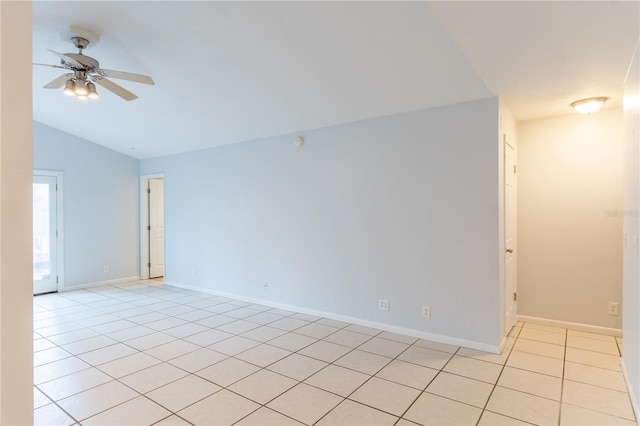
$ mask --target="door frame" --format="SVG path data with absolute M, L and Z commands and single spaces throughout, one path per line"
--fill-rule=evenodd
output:
M 56 196 L 56 227 L 57 231 L 56 246 L 57 287 L 58 292 L 64 291 L 65 286 L 64 273 L 64 219 L 63 214 L 64 210 L 63 206 L 64 194 L 64 172 L 38 169 L 34 169 L 32 175 L 35 176 L 44 176 L 55 177 L 57 188 L 55 192 Z
M 155 174 L 144 175 L 140 176 L 140 209 L 139 207 L 140 215 L 140 279 L 149 279 L 149 267 L 147 266 L 149 262 L 149 232 L 147 229 L 149 214 L 148 196 L 147 189 L 149 184 L 149 180 L 159 178 L 163 179 L 164 183 L 166 183 L 164 172 Z M 165 252 L 163 269 L 164 271 L 163 275 L 166 275 L 166 242 L 163 246 L 163 251 Z

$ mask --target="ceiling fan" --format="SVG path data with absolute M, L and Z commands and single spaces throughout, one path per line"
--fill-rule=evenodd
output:
M 99 63 L 96 59 L 83 54 L 83 49 L 87 48 L 90 42 L 89 38 L 71 34 L 70 41 L 79 49 L 79 53 L 60 53 L 50 50 L 49 51 L 60 58 L 60 65 L 41 64 L 33 63 L 37 65 L 58 68 L 70 71 L 49 82 L 43 88 L 52 89 L 58 89 L 64 86 L 64 93 L 71 96 L 76 96 L 82 100 L 98 98 L 95 83 L 128 101 L 136 99 L 135 95 L 107 78 L 121 79 L 150 85 L 154 85 L 152 78 L 146 75 L 137 74 L 100 68 Z

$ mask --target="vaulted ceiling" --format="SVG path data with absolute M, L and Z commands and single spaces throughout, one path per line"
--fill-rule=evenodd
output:
M 81 101 L 42 87 L 61 73 L 56 68 L 34 67 L 34 120 L 138 158 L 149 158 L 310 129 L 500 95 L 519 120 L 573 113 L 567 104 L 587 96 L 610 96 L 607 107 L 621 107 L 623 80 L 639 35 L 640 14 L 637 1 L 557 2 L 547 1 L 339 2 L 240 2 L 173 1 L 79 2 L 40 1 L 33 4 L 33 61 L 54 64 L 59 60 L 46 50 L 77 52 L 72 44 L 59 36 L 74 24 L 100 34 L 101 41 L 83 52 L 99 60 L 101 67 L 151 75 L 157 84 L 153 87 L 124 81 L 117 82 L 140 97 L 129 103 L 99 87 L 100 99 Z

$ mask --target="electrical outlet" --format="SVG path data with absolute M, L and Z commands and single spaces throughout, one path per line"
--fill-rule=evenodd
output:
M 192 274 L 191 274 L 193 278 L 197 277 L 197 270 L 192 270 Z
M 108 273 L 110 271 L 109 266 L 104 266 L 103 271 L 104 273 Z
M 264 287 L 264 290 L 268 290 L 268 283 L 266 280 L 265 283 L 263 287 Z
M 429 306 L 422 306 L 422 317 L 423 317 L 427 319 L 431 319 L 431 307 Z
M 380 299 L 378 303 L 378 306 L 379 310 L 388 311 L 389 311 L 389 302 L 388 300 Z
M 608 305 L 608 314 L 614 316 L 618 316 L 619 314 L 619 303 L 613 302 L 609 302 Z

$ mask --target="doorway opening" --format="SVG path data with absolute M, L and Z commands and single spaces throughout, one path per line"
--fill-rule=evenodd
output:
M 164 175 L 163 174 L 151 175 L 141 176 L 140 187 L 141 200 L 140 204 L 141 254 L 141 264 L 140 275 L 142 279 L 156 279 L 165 277 L 165 268 L 164 221 Z
M 34 170 L 33 179 L 33 295 L 55 292 L 63 288 L 63 199 L 62 195 L 63 173 L 55 171 Z

